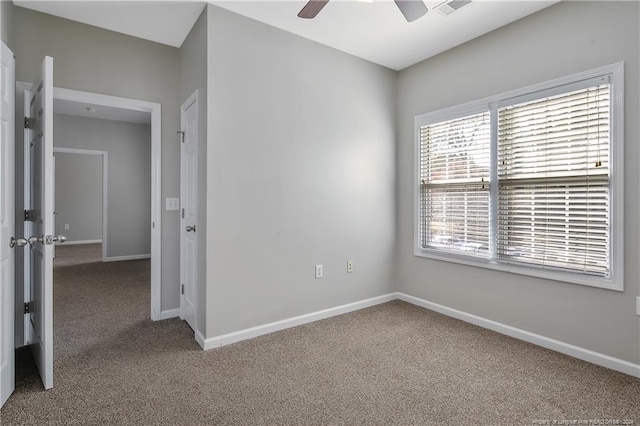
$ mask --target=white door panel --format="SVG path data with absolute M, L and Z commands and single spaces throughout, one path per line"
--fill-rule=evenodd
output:
M 197 261 L 198 257 L 198 219 L 197 215 L 198 207 L 198 127 L 197 123 L 198 115 L 198 99 L 197 91 L 183 104 L 181 111 L 182 140 L 181 149 L 181 230 L 181 290 L 180 317 L 187 321 L 193 330 L 196 330 L 196 302 L 198 271 Z
M 4 404 L 13 391 L 15 386 L 14 309 L 15 298 L 14 294 L 15 276 L 14 263 L 15 259 L 14 250 L 9 243 L 15 229 L 14 173 L 15 149 L 14 131 L 15 127 L 15 59 L 12 52 L 2 42 L 0 56 L 0 407 Z
M 53 230 L 53 102 L 53 58 L 45 57 L 38 77 L 32 86 L 33 93 L 29 101 L 31 123 L 28 135 L 30 157 L 29 162 L 30 187 L 27 195 L 30 214 L 31 245 L 30 264 L 30 287 L 31 303 L 28 323 L 31 329 L 30 346 L 45 389 L 53 388 Z

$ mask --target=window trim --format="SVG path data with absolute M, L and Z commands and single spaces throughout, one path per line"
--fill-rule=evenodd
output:
M 624 112 L 624 63 L 621 62 L 559 78 L 462 104 L 415 116 L 414 125 L 414 256 L 445 261 L 500 271 L 570 283 L 624 292 Z M 609 150 L 610 166 L 610 273 L 608 278 L 535 266 L 522 266 L 495 259 L 485 259 L 453 253 L 447 253 L 434 249 L 425 249 L 420 246 L 420 157 L 421 153 L 420 130 L 422 126 L 486 111 L 496 113 L 499 105 L 510 102 L 515 98 L 536 94 L 540 96 L 557 91 L 563 86 L 584 84 L 584 81 L 609 75 L 611 86 L 611 117 Z M 490 157 L 492 158 L 490 200 L 490 244 L 494 244 L 495 225 L 493 211 L 498 188 L 496 163 L 492 160 L 497 157 L 497 135 L 496 120 L 492 120 Z

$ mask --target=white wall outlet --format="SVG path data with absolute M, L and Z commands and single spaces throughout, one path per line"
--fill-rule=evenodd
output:
M 64 227 L 65 230 L 69 230 L 70 229 L 70 225 L 69 224 L 65 224 Z
M 315 265 L 315 278 L 318 279 L 323 278 L 323 265 Z
M 168 211 L 172 211 L 179 210 L 179 198 L 166 198 L 166 210 Z
M 347 263 L 347 273 L 349 273 L 353 272 L 353 262 L 352 260 L 348 260 Z
M 636 313 L 639 317 L 640 315 L 640 297 L 637 297 L 636 300 Z

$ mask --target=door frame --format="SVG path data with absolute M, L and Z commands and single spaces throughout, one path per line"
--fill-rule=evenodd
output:
M 108 151 L 84 149 L 57 147 L 54 146 L 53 150 L 54 154 L 54 161 L 56 153 L 63 154 L 91 155 L 96 156 L 102 156 L 102 238 L 101 236 L 102 244 L 102 261 L 104 262 L 108 261 L 106 248 L 107 246 L 107 214 L 108 210 L 107 207 L 108 199 L 107 195 L 108 185 Z M 55 168 L 54 170 L 54 177 L 55 175 Z
M 151 310 L 151 320 L 162 320 L 161 311 L 161 253 L 162 233 L 161 212 L 162 214 L 161 181 L 161 104 L 159 103 L 107 95 L 64 88 L 54 87 L 53 99 L 93 104 L 103 106 L 120 108 L 134 111 L 147 112 L 151 114 Z M 104 250 L 107 245 L 102 245 Z

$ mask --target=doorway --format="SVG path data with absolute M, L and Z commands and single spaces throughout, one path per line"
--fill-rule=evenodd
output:
M 105 95 L 56 87 L 54 91 L 54 102 L 57 100 L 75 103 L 82 105 L 95 105 L 105 109 L 119 110 L 150 115 L 151 151 L 150 168 L 151 172 L 150 181 L 151 192 L 150 196 L 151 204 L 150 208 L 151 216 L 150 245 L 151 267 L 151 301 L 150 314 L 152 321 L 161 319 L 161 213 L 161 106 L 157 103 Z M 103 240 L 109 234 L 103 225 Z M 105 248 L 103 248 L 103 256 L 107 261 L 109 256 L 104 254 Z
M 54 194 L 54 235 L 64 235 L 67 239 L 64 245 L 92 245 L 99 244 L 102 260 L 105 261 L 107 244 L 106 237 L 108 202 L 108 151 L 58 147 L 54 146 L 54 173 L 55 177 Z

